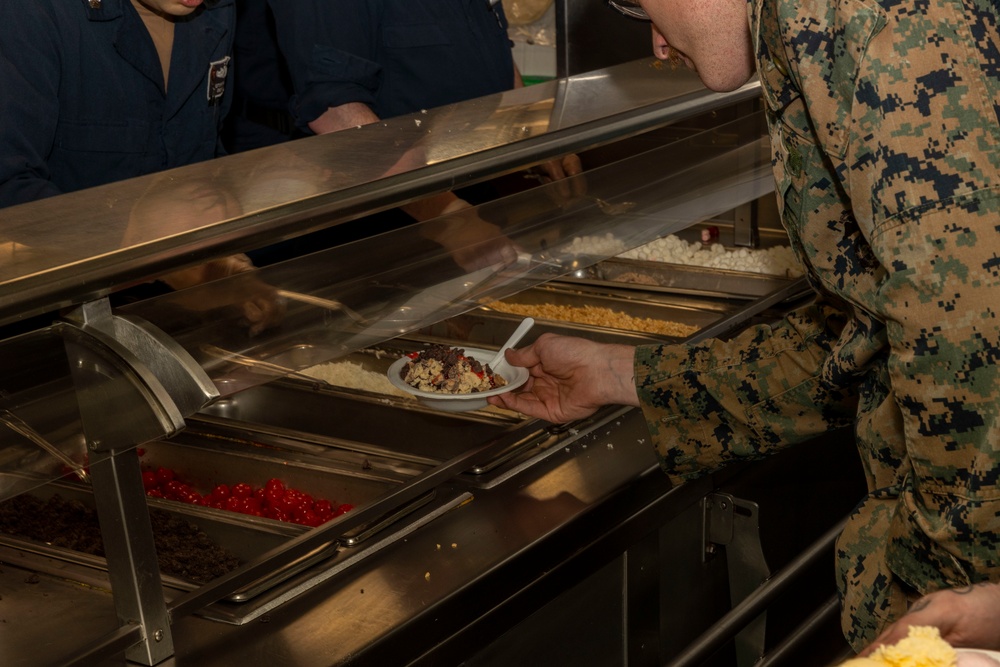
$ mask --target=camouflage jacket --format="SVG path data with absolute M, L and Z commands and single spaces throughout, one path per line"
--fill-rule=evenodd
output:
M 642 347 L 636 352 L 636 383 L 662 465 L 674 480 L 691 479 L 735 460 L 756 458 L 835 427 L 854 424 L 870 491 L 850 520 L 836 547 L 846 636 L 858 649 L 907 609 L 907 588 L 919 593 L 986 580 L 1000 581 L 1000 156 L 1000 42 L 996 0 L 750 0 L 750 22 L 771 133 L 774 172 L 782 221 L 820 299 L 774 326 L 757 327 L 728 342 Z

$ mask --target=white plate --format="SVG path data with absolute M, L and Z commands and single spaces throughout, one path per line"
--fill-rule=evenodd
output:
M 959 655 L 967 654 L 976 654 L 986 656 L 998 661 L 1000 661 L 1000 651 L 996 651 L 983 649 L 975 649 L 961 648 L 956 650 Z
M 421 391 L 406 383 L 400 376 L 400 371 L 411 358 L 402 357 L 391 364 L 387 371 L 387 378 L 394 386 L 413 395 L 427 406 L 446 411 L 457 412 L 482 409 L 488 405 L 487 398 L 514 390 L 522 386 L 528 380 L 529 374 L 527 368 L 506 366 L 510 371 L 502 374 L 507 383 L 505 386 L 485 391 L 466 394 L 449 394 Z M 464 347 L 465 355 L 473 358 L 483 364 L 489 363 L 497 353 L 494 351 Z

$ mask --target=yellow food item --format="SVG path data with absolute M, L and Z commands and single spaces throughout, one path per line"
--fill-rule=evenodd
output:
M 502 312 L 543 319 L 557 320 L 632 331 L 661 334 L 674 337 L 687 337 L 698 331 L 700 327 L 671 321 L 636 317 L 607 308 L 587 305 L 581 307 L 550 304 L 532 305 L 496 301 L 486 304 L 489 308 Z
M 881 646 L 868 657 L 851 659 L 840 667 L 956 667 L 958 659 L 957 651 L 942 639 L 937 628 L 924 626 L 910 626 L 907 637 L 891 646 Z

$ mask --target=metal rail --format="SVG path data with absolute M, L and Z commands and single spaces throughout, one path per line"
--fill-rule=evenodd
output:
M 817 608 L 815 612 L 796 628 L 777 646 L 756 663 L 754 667 L 780 667 L 780 665 L 791 664 L 789 661 L 807 640 L 825 624 L 839 617 L 841 608 L 840 596 L 835 594 Z M 840 664 L 840 660 L 833 664 Z
M 681 654 L 664 664 L 668 667 L 696 667 L 734 638 L 736 634 L 754 620 L 775 598 L 786 590 L 804 570 L 816 562 L 819 558 L 827 556 L 846 523 L 846 517 L 818 539 L 776 575 L 767 581 L 735 607 L 707 631 L 694 641 Z

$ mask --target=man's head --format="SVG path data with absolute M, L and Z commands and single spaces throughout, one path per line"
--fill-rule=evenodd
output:
M 629 18 L 650 21 L 652 25 L 654 56 L 664 60 L 679 60 L 695 70 L 708 88 L 718 91 L 732 90 L 744 84 L 752 75 L 754 71 L 746 0 L 607 0 L 610 6 Z

